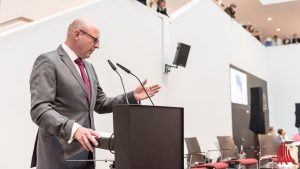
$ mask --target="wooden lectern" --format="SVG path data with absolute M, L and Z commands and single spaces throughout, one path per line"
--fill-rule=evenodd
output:
M 183 108 L 154 106 L 132 105 L 118 105 L 113 108 L 114 134 L 115 165 L 116 169 L 184 169 L 184 145 L 183 112 L 184 112 Z

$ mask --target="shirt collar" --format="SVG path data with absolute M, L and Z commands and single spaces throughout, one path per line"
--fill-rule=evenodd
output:
M 69 48 L 66 44 L 64 44 L 63 42 L 62 47 L 68 55 L 73 62 L 79 57 L 74 53 L 74 51 L 73 50 Z

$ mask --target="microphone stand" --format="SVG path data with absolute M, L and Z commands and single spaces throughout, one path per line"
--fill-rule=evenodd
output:
M 139 82 L 147 96 L 154 107 L 154 104 L 148 93 L 144 87 L 144 86 L 138 77 L 132 73 L 129 74 L 133 75 L 136 79 L 138 79 Z
M 107 60 L 112 69 L 117 73 L 120 78 L 124 93 L 127 105 L 128 104 L 129 106 L 129 103 L 126 91 L 124 85 L 123 81 L 121 76 L 114 65 L 110 60 Z
M 127 105 L 128 104 L 129 106 L 129 103 L 126 91 L 124 85 L 123 81 L 121 77 L 121 76 L 117 70 L 116 71 L 116 72 L 119 76 L 121 81 L 124 93 Z

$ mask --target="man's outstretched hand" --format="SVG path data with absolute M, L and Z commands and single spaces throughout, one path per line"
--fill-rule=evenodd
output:
M 161 88 L 159 84 L 151 85 L 150 86 L 146 86 L 147 80 L 144 80 L 142 83 L 145 89 L 150 97 L 154 96 L 157 92 L 158 93 L 160 88 Z M 134 91 L 134 96 L 137 101 L 138 101 L 148 98 L 148 96 L 147 95 L 143 89 L 143 88 L 141 85 L 137 87 Z

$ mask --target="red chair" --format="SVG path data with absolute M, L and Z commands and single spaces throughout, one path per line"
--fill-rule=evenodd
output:
M 191 137 L 189 138 L 185 138 L 185 140 L 187 147 L 188 151 L 187 158 L 188 168 L 191 169 L 204 169 L 202 168 L 208 169 L 206 168 L 213 169 L 223 169 L 228 168 L 228 164 L 223 162 L 209 163 L 206 157 L 207 153 L 201 152 L 199 144 L 196 137 Z
M 256 165 L 256 168 L 258 169 L 258 160 L 251 158 L 239 159 L 238 156 L 238 152 L 236 146 L 232 137 L 230 136 L 217 136 L 221 153 L 221 157 L 223 162 L 225 162 L 229 164 L 238 164 L 238 168 L 241 168 L 242 165 L 248 166 L 251 165 Z
M 291 163 L 295 165 L 299 164 L 296 162 L 295 161 L 291 156 L 290 151 L 287 147 L 287 146 L 283 141 L 279 146 L 277 151 L 277 155 L 278 157 L 277 162 L 280 164 L 284 163 L 286 164 Z

